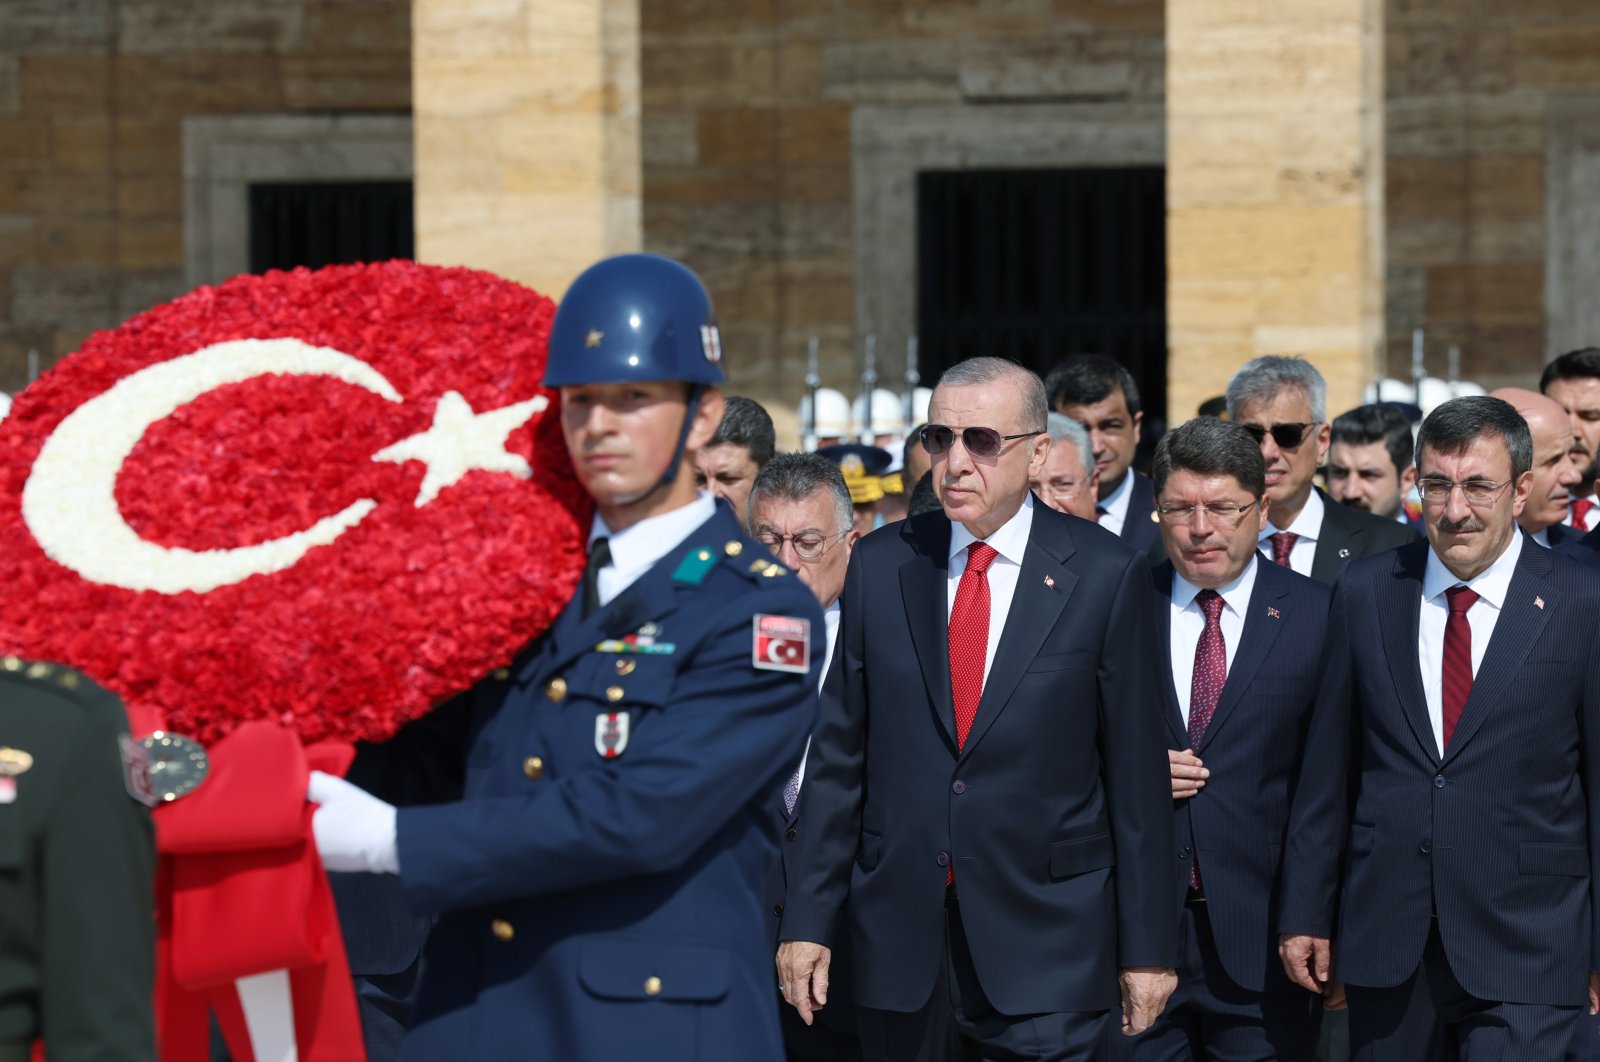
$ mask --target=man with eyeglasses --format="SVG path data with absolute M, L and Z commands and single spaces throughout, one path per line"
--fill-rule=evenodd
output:
M 1290 801 L 1300 769 L 1305 729 L 1313 706 L 1330 593 L 1327 587 L 1258 556 L 1256 538 L 1267 522 L 1264 461 L 1255 440 L 1237 424 L 1203 416 L 1165 434 L 1154 453 L 1153 478 L 1168 561 L 1153 570 L 1160 656 L 1170 662 L 1164 708 L 1178 861 L 1172 866 L 1182 898 L 1177 908 L 1182 944 L 1177 991 L 1150 1031 L 1133 1040 L 1107 1038 L 1108 1053 L 1135 1062 L 1204 1059 L 1256 1062 L 1310 1059 L 1316 1040 L 1322 1000 L 1288 981 L 1275 955 L 1274 896 Z
M 1265 463 L 1269 524 L 1260 534 L 1259 549 L 1271 560 L 1331 586 L 1350 561 L 1418 540 L 1418 532 L 1405 525 L 1335 503 L 1313 483 L 1329 449 L 1330 427 L 1326 420 L 1326 384 L 1320 372 L 1302 357 L 1262 356 L 1247 363 L 1231 377 L 1227 389 L 1229 419 L 1247 429 L 1260 445 Z
M 1569 516 L 1570 501 L 1581 480 L 1586 456 L 1576 445 L 1568 415 L 1559 403 L 1543 395 L 1522 388 L 1500 388 L 1490 394 L 1511 404 L 1528 424 L 1533 447 L 1532 483 L 1527 501 L 1518 517 L 1518 524 L 1538 545 L 1554 549 L 1567 541 L 1579 539 L 1582 535 L 1563 521 Z
M 830 997 L 831 948 L 848 932 L 855 951 L 856 1004 L 864 1058 L 932 1061 L 955 1057 L 1085 1060 L 1094 1058 L 1107 1017 L 1131 1034 L 1148 1027 L 1173 989 L 1176 952 L 1169 772 L 1161 747 L 1160 690 L 1146 656 L 1156 637 L 1148 562 L 1101 528 L 1034 503 L 1027 485 L 1047 458 L 1045 394 L 1038 376 L 1002 358 L 974 358 L 951 367 L 938 382 L 922 434 L 942 508 L 862 539 L 851 558 L 842 599 L 842 627 L 805 776 L 805 821 L 792 862 L 777 964 L 788 998 L 806 1022 Z
M 824 678 L 832 661 L 840 619 L 839 600 L 850 555 L 860 535 L 852 526 L 852 495 L 838 466 L 820 454 L 781 453 L 757 475 L 749 500 L 748 522 L 755 537 L 813 592 L 824 611 Z M 848 1062 L 861 1056 L 848 988 L 848 947 L 841 947 L 828 1006 L 817 1011 L 817 1022 L 807 1025 L 790 1006 L 779 1007 L 786 1052 L 790 1062 Z M 785 900 L 789 860 L 803 825 L 801 796 L 808 757 L 803 754 L 776 804 L 781 846 L 769 880 L 767 905 L 773 917 L 773 945 L 776 949 Z
M 1560 1060 L 1583 1007 L 1596 1008 L 1600 973 L 1596 883 L 1600 881 L 1600 588 L 1600 572 L 1528 543 L 1515 524 L 1531 490 L 1533 445 L 1526 421 L 1506 401 L 1484 395 L 1447 401 L 1425 418 L 1416 443 L 1427 541 L 1350 565 L 1334 591 L 1318 697 L 1291 814 L 1282 880 L 1281 955 L 1291 979 L 1316 991 L 1335 974 L 1346 984 L 1354 1058 L 1422 1059 L 1437 1021 L 1448 1057 Z
M 1046 460 L 1038 475 L 1030 479 L 1030 487 L 1038 498 L 1053 509 L 1089 520 L 1094 520 L 1098 481 L 1089 435 L 1080 423 L 1062 414 L 1053 412 L 1048 415 L 1047 426 L 1051 444 Z

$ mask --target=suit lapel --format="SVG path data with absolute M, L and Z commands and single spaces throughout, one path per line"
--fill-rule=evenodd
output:
M 1268 656 L 1283 626 L 1282 611 L 1275 616 L 1267 612 L 1289 596 L 1286 588 L 1275 584 L 1274 573 L 1265 570 L 1272 562 L 1258 562 L 1256 581 L 1246 608 L 1243 627 L 1233 664 L 1229 669 L 1223 689 L 1196 754 L 1200 752 L 1210 744 L 1228 716 L 1243 698 L 1259 669 Z
M 1361 554 L 1359 540 L 1364 530 L 1359 523 L 1344 520 L 1345 512 L 1342 505 L 1319 491 L 1324 505 L 1324 516 L 1317 540 L 1310 574 L 1312 578 L 1330 585 L 1334 582 L 1349 559 Z
M 930 519 L 916 523 L 907 522 L 908 533 L 913 536 L 914 555 L 902 564 L 899 571 L 902 598 L 909 633 L 921 667 L 930 702 L 952 748 L 957 746 L 948 657 L 947 586 L 950 525 L 947 520 Z
M 1163 700 L 1163 717 L 1176 744 L 1175 749 L 1188 748 L 1188 734 L 1181 713 L 1170 665 L 1172 657 L 1171 624 L 1171 598 L 1174 570 L 1170 562 L 1161 563 L 1152 573 L 1155 591 L 1158 650 L 1155 660 L 1169 662 L 1161 684 L 1165 693 Z
M 1543 579 L 1550 568 L 1550 553 L 1525 539 L 1504 603 L 1466 703 L 1444 756 L 1445 761 L 1452 759 L 1471 738 L 1502 700 L 1553 611 L 1560 606 L 1562 594 Z
M 1001 712 L 1057 622 L 1076 585 L 1077 577 L 1062 564 L 1076 549 L 1065 534 L 1058 534 L 1055 520 L 1041 519 L 1042 506 L 1035 508 L 1016 590 L 962 756 L 969 754 Z
M 1413 731 L 1419 746 L 1434 765 L 1440 760 L 1428 710 L 1419 661 L 1418 636 L 1423 575 L 1429 546 L 1423 542 L 1397 550 L 1391 580 L 1379 590 L 1378 620 L 1392 680 L 1400 697 L 1402 710 Z

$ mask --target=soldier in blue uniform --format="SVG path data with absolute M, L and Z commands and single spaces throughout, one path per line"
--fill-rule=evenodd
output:
M 813 721 L 823 627 L 814 596 L 696 487 L 685 453 L 707 443 L 723 415 L 721 349 L 709 297 L 695 274 L 666 258 L 630 254 L 595 264 L 572 285 L 553 324 L 545 383 L 562 389 L 562 425 L 575 470 L 597 504 L 583 586 L 552 627 L 508 672 L 472 691 L 464 797 L 455 802 L 397 808 L 337 778 L 313 776 L 317 844 L 329 869 L 395 873 L 415 911 L 440 916 L 426 953 L 416 1020 L 401 1049 L 402 1060 L 549 1058 L 575 1062 L 637 1058 L 758 1062 L 782 1059 L 762 887 L 777 841 L 768 805 L 799 758 Z

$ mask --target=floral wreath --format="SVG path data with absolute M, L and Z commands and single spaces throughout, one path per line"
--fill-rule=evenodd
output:
M 246 276 L 192 292 L 95 336 L 15 398 L 0 440 L 0 652 L 73 665 L 125 698 L 136 734 L 162 727 L 211 743 L 249 719 L 278 721 L 305 741 L 379 739 L 500 666 L 553 621 L 580 577 L 590 503 L 572 473 L 560 432 L 556 394 L 540 386 L 554 304 L 533 291 L 484 272 L 391 262 Z

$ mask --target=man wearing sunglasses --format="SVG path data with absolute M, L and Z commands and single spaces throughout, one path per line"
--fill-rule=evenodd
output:
M 1131 1035 L 1149 1026 L 1173 989 L 1176 935 L 1170 783 L 1161 734 L 1159 685 L 1146 657 L 1156 637 L 1148 562 L 1103 529 L 1034 502 L 1027 486 L 1047 457 L 1045 393 L 1037 375 L 999 358 L 975 358 L 948 369 L 935 391 L 922 435 L 942 509 L 910 519 L 858 543 L 846 574 L 840 637 L 805 775 L 805 821 L 791 865 L 778 965 L 788 998 L 806 1022 L 830 997 L 832 949 L 847 932 L 855 950 L 856 1002 L 864 1058 L 933 1061 L 954 1057 L 1092 1060 L 1108 1017 Z
M 1259 547 L 1266 558 L 1331 586 L 1349 561 L 1417 541 L 1419 533 L 1403 524 L 1335 503 L 1313 482 L 1327 455 L 1331 431 L 1326 419 L 1326 384 L 1320 372 L 1302 357 L 1263 356 L 1244 364 L 1230 380 L 1227 388 L 1228 418 L 1248 430 L 1260 445 L 1265 463 L 1269 524 L 1259 535 Z
M 1291 813 L 1283 865 L 1280 951 L 1289 977 L 1314 992 L 1335 975 L 1345 983 L 1353 1058 L 1428 1059 L 1426 1039 L 1440 1022 L 1448 1058 L 1562 1059 L 1583 1009 L 1600 1005 L 1600 897 L 1600 628 L 1600 573 L 1528 542 L 1515 523 L 1531 489 L 1534 446 L 1525 419 L 1501 399 L 1479 395 L 1447 401 L 1425 418 L 1417 440 L 1418 483 L 1429 540 L 1350 565 L 1334 590 L 1318 696 Z

